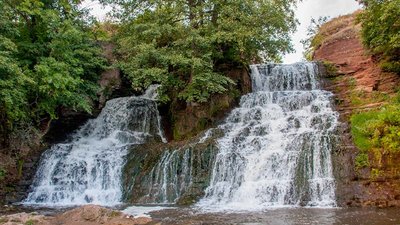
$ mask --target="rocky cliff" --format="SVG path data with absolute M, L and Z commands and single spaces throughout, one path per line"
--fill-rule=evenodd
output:
M 340 205 L 359 206 L 376 206 L 381 207 L 400 206 L 400 154 L 383 154 L 379 161 L 373 155 L 369 154 L 370 165 L 363 168 L 356 168 L 355 159 L 359 151 L 353 142 L 350 130 L 350 116 L 356 113 L 371 110 L 376 110 L 387 103 L 388 99 L 395 93 L 399 83 L 399 75 L 383 72 L 376 61 L 363 46 L 360 35 L 361 26 L 357 22 L 356 18 L 359 11 L 352 14 L 339 17 L 332 20 L 322 26 L 317 34 L 319 39 L 313 55 L 314 60 L 322 61 L 326 68 L 325 88 L 335 94 L 335 105 L 341 116 L 342 126 L 341 124 L 342 141 L 341 148 L 334 153 L 335 174 L 337 182 L 337 197 Z M 373 174 L 378 163 L 380 174 Z

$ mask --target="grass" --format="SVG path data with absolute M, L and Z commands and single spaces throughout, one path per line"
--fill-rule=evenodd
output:
M 326 74 L 328 78 L 336 78 L 338 73 L 338 69 L 332 62 L 326 61 L 322 61 L 322 63 L 324 66 L 326 70 Z
M 367 92 L 364 90 L 352 90 L 349 95 L 352 107 L 376 103 L 386 102 L 391 101 L 390 99 L 391 97 L 386 93 L 385 93 L 378 91 Z
M 397 97 L 387 104 L 379 109 L 373 110 L 366 112 L 360 112 L 351 116 L 351 131 L 355 145 L 360 149 L 360 152 L 354 161 L 358 169 L 370 166 L 370 161 L 373 160 L 379 165 L 383 155 L 387 155 L 400 153 L 400 104 Z
M 39 221 L 35 220 L 29 219 L 31 220 L 26 221 L 24 225 L 34 225 L 38 223 L 38 222 Z
M 369 167 L 370 165 L 369 161 L 369 157 L 367 153 L 363 152 L 362 152 L 358 154 L 355 159 L 355 163 L 356 169 L 360 169 L 362 168 Z
M 369 139 L 371 135 L 368 129 L 367 130 L 368 123 L 375 120 L 377 112 L 373 111 L 368 112 L 360 113 L 359 113 L 352 116 L 351 119 L 351 130 L 353 137 L 354 142 L 359 149 L 363 151 L 368 151 L 372 146 L 372 145 Z

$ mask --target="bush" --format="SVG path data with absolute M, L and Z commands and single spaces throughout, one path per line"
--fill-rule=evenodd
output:
M 364 150 L 368 150 L 372 148 L 382 148 L 386 152 L 400 152 L 400 105 L 391 105 L 393 106 L 388 106 L 379 111 L 375 111 L 360 113 L 352 116 L 351 120 L 352 126 L 352 133 L 356 144 L 360 149 Z
M 377 155 L 373 150 L 376 150 L 379 155 L 398 153 L 400 152 L 400 105 L 396 102 L 395 104 L 386 106 L 380 110 L 360 113 L 356 114 L 351 117 L 351 130 L 354 142 L 359 149 L 361 150 L 359 154 L 356 158 L 356 167 L 361 168 L 369 165 L 368 158 L 368 153 L 373 153 Z
M 372 53 L 380 58 L 382 68 L 387 71 L 395 72 L 400 74 L 400 19 L 400 0 L 363 0 L 362 2 L 366 9 L 359 15 L 359 20 L 362 24 L 362 36 L 364 44 L 370 49 Z

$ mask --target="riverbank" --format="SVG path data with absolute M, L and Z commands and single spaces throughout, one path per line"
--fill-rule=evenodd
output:
M 106 208 L 94 205 L 87 205 L 64 211 L 66 212 L 57 212 L 57 210 L 37 212 L 22 212 L 0 216 L 0 224 L 5 225 L 55 225 L 53 224 L 62 225 L 96 225 L 100 224 L 107 225 L 115 225 L 119 224 L 130 225 L 138 225 L 151 224 L 152 220 L 151 218 L 145 216 L 137 217 L 125 214 L 120 211 Z
M 231 224 L 272 224 L 315 225 L 328 225 L 343 224 L 354 225 L 358 224 L 369 225 L 381 224 L 390 225 L 398 225 L 400 222 L 400 216 L 397 208 L 360 208 L 356 207 L 344 208 L 335 207 L 329 208 L 301 207 L 271 208 L 260 211 L 232 211 L 228 212 L 222 211 L 217 212 L 209 211 L 204 211 L 197 207 L 173 207 L 157 206 L 153 205 L 149 206 L 132 206 L 122 211 L 110 209 L 92 205 L 61 211 L 55 209 L 43 210 L 38 210 L 38 212 L 18 213 L 10 214 L 6 216 L 0 216 L 0 225 L 7 225 L 96 225 L 100 224 L 111 225 L 129 225 L 133 224 L 142 225 L 158 225 L 162 224 L 169 225 L 185 225 L 189 224 L 193 225 L 212 224 L 224 225 Z

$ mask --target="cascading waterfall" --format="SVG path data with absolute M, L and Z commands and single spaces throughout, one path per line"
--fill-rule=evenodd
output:
M 193 153 L 191 149 L 187 149 L 183 151 L 183 155 L 181 155 L 179 150 L 170 151 L 166 151 L 162 156 L 158 163 L 152 169 L 149 175 L 148 193 L 147 194 L 150 203 L 175 203 L 187 189 L 191 186 L 192 182 L 193 159 L 192 156 Z
M 49 206 L 81 205 L 90 203 L 102 205 L 115 205 L 120 203 L 122 197 L 121 176 L 125 156 L 131 146 L 145 142 L 147 138 L 157 136 L 165 141 L 160 125 L 160 119 L 155 101 L 157 85 L 152 85 L 145 94 L 139 97 L 125 97 L 110 100 L 96 119 L 90 120 L 71 137 L 71 141 L 54 145 L 43 154 L 33 185 L 33 190 L 24 202 L 26 204 L 39 204 Z
M 252 66 L 252 78 L 253 92 L 242 97 L 239 107 L 233 110 L 224 123 L 218 127 L 224 131 L 224 136 L 217 141 L 219 151 L 216 157 L 210 184 L 206 191 L 206 196 L 198 203 L 199 207 L 220 210 L 252 210 L 263 209 L 267 207 L 294 206 L 335 206 L 335 186 L 331 161 L 331 151 L 333 147 L 338 114 L 332 110 L 330 100 L 332 93 L 318 89 L 318 66 L 314 63 L 298 63 L 291 65 L 283 65 L 269 64 Z
M 176 203 L 185 204 L 192 203 L 200 197 L 207 186 L 208 186 L 211 175 L 211 170 L 217 150 L 212 140 L 206 143 L 198 143 L 194 142 L 188 143 L 182 146 L 170 145 L 166 148 L 159 145 L 149 148 L 145 145 L 137 148 L 128 155 L 128 162 L 124 169 L 123 181 L 124 183 L 124 199 L 133 202 L 141 204 L 172 204 Z

